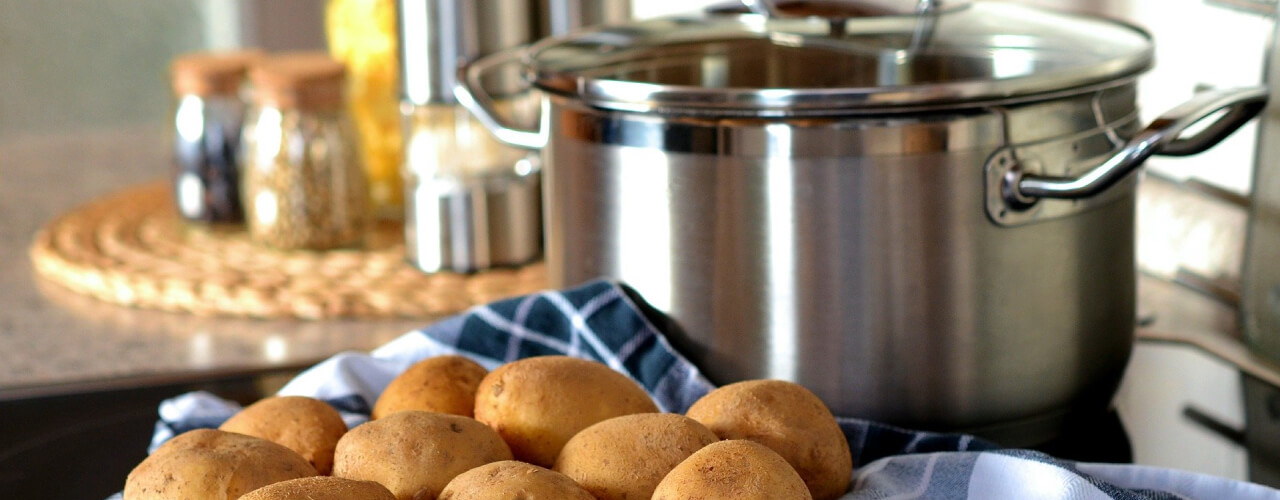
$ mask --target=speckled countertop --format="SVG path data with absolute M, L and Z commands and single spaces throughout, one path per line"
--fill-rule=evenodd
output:
M 35 278 L 26 252 L 34 234 L 51 219 L 96 197 L 134 184 L 161 179 L 168 175 L 166 135 L 163 130 L 136 128 L 93 133 L 11 138 L 0 142 L 0 400 L 159 384 L 191 382 L 219 376 L 243 375 L 304 367 L 343 350 L 369 350 L 428 322 L 424 320 L 340 321 L 316 322 L 202 318 L 180 314 L 122 308 L 77 295 Z

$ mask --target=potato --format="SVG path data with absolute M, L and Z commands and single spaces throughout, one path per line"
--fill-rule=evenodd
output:
M 378 419 L 402 410 L 418 410 L 452 414 L 472 417 L 478 384 L 488 372 L 483 367 L 467 358 L 455 355 L 444 355 L 425 359 L 413 365 L 394 379 L 378 398 L 372 411 L 372 419 Z
M 696 421 L 678 414 L 647 413 L 617 417 L 597 423 L 579 432 L 566 443 L 555 463 L 554 470 L 571 478 L 600 500 L 649 499 L 656 487 L 669 472 L 696 451 L 719 440 L 716 435 Z
M 517 459 L 544 467 L 551 467 L 564 444 L 576 433 L 595 423 L 614 417 L 638 413 L 654 413 L 659 410 L 645 391 L 628 377 L 596 362 L 563 356 L 545 356 L 524 359 L 505 364 L 483 378 L 477 393 L 475 417 L 495 429 L 508 444 Z
M 534 465 L 516 461 L 501 461 L 475 468 L 456 477 L 445 487 L 438 498 L 440 500 L 596 500 L 592 495 L 571 479 L 562 474 Z
M 747 439 L 767 446 L 783 457 L 803 478 L 814 498 L 821 500 L 837 498 L 849 488 L 852 472 L 852 460 L 847 441 L 831 412 L 816 395 L 798 384 L 778 380 L 754 380 L 730 384 L 712 391 L 694 403 L 685 415 L 700 422 L 722 439 Z
M 380 484 L 370 481 L 361 481 L 332 477 L 319 476 L 285 481 L 262 487 L 243 496 L 240 500 L 396 500 L 393 494 Z
M 488 463 L 512 459 L 511 451 L 493 429 L 469 417 L 412 410 L 406 410 L 355 427 L 339 441 L 335 455 L 334 476 L 352 479 L 376 481 L 386 487 L 400 500 L 433 499 L 456 476 L 468 470 Z
M 248 435 L 265 439 L 290 448 L 308 460 L 322 476 L 331 474 L 335 445 L 348 429 L 339 412 L 328 404 L 313 398 L 297 396 L 281 396 L 264 398 L 238 412 L 220 426 L 220 430 Z
M 689 499 L 710 500 L 774 500 L 813 499 L 801 477 L 779 454 L 764 446 L 748 440 L 728 440 L 711 444 L 696 452 L 678 465 L 659 484 L 652 495 L 652 500 L 685 500 Z
M 281 445 L 256 437 L 210 429 L 198 429 L 178 435 L 164 444 L 132 470 L 127 478 L 123 493 L 124 500 L 234 500 L 251 491 L 276 482 L 318 475 L 316 470 L 299 454 Z

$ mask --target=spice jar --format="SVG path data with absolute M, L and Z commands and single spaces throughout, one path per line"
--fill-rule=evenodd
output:
M 256 95 L 243 129 L 244 193 L 243 198 L 250 235 L 254 241 L 277 248 L 320 250 L 354 246 L 361 243 L 368 225 L 367 182 L 353 128 L 343 105 L 345 66 L 322 53 L 294 53 L 266 58 L 249 73 Z
M 243 223 L 243 214 L 239 192 L 240 174 L 239 154 L 241 130 L 246 107 L 241 95 L 245 73 L 251 62 L 261 57 L 261 52 L 256 50 L 192 53 L 177 57 L 171 64 L 172 89 L 175 97 L 173 157 L 173 198 L 178 212 L 189 221 L 212 223 Z

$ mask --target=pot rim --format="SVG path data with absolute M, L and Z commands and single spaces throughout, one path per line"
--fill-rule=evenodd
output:
M 767 19 L 755 14 L 678 16 L 603 27 L 571 35 L 547 39 L 530 46 L 521 57 L 525 79 L 539 89 L 607 109 L 642 112 L 771 116 L 916 112 L 921 110 L 987 107 L 995 103 L 1034 101 L 1082 88 L 1129 80 L 1152 68 L 1154 57 L 1151 35 L 1140 27 L 1119 21 L 1010 4 L 975 2 L 930 16 L 899 15 L 839 20 L 812 17 Z M 724 69 L 717 76 L 703 66 L 751 64 L 763 56 L 769 64 L 793 65 L 779 72 L 782 86 Z M 936 29 L 926 44 L 904 48 L 903 31 L 927 22 Z M 1042 35 L 1031 32 L 1052 23 L 1062 25 L 1060 32 Z M 1012 19 L 1026 19 L 1027 27 L 1008 27 L 999 24 Z M 830 67 L 811 69 L 812 63 L 830 61 Z M 792 57 L 809 58 L 799 63 L 786 60 Z

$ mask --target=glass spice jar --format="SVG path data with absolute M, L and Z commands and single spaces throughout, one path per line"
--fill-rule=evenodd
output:
M 277 248 L 321 250 L 357 246 L 362 242 L 369 223 L 367 182 L 354 130 L 344 106 L 345 65 L 322 53 L 293 53 L 266 58 L 249 73 L 256 95 L 243 130 L 243 199 L 250 236 L 256 242 Z
M 175 100 L 173 148 L 173 198 L 179 214 L 186 220 L 205 223 L 243 223 L 243 213 L 239 191 L 240 169 L 239 159 L 240 137 L 246 106 L 241 93 L 247 68 L 263 54 L 257 50 L 190 53 L 176 58 L 171 64 L 171 83 Z

